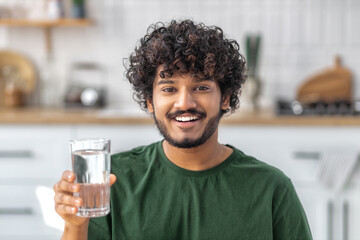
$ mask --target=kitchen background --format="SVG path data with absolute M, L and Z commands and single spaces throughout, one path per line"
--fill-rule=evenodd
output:
M 79 61 L 96 62 L 105 68 L 106 74 L 102 80 L 107 86 L 109 107 L 126 110 L 138 109 L 131 96 L 131 88 L 124 76 L 123 59 L 128 57 L 150 24 L 160 21 L 168 21 L 173 18 L 180 19 L 188 18 L 208 24 L 221 26 L 227 36 L 238 41 L 244 51 L 246 34 L 261 34 L 262 39 L 259 60 L 259 75 L 263 84 L 263 104 L 268 105 L 278 97 L 294 99 L 296 91 L 300 84 L 313 74 L 326 68 L 333 66 L 335 54 L 342 58 L 344 65 L 353 72 L 355 97 L 359 98 L 360 44 L 360 33 L 358 26 L 360 19 L 360 2 L 356 0 L 246 0 L 239 1 L 225 0 L 190 1 L 186 0 L 170 1 L 154 0 L 150 1 L 140 0 L 106 0 L 102 1 L 88 0 L 86 4 L 87 15 L 93 22 L 90 26 L 79 28 L 56 27 L 51 29 L 53 67 L 51 71 L 53 88 L 57 90 L 53 93 L 58 100 L 51 104 L 61 105 L 68 81 L 72 64 Z M 14 50 L 26 55 L 34 63 L 40 74 L 46 64 L 47 55 L 43 28 L 9 27 L 0 27 L 0 47 Z M 11 1 L 1 1 L 0 5 L 21 6 L 30 11 L 42 7 L 42 0 L 13 0 Z
M 30 92 L 22 108 L 0 108 L 0 227 L 0 239 L 59 239 L 63 222 L 57 218 L 53 209 L 52 186 L 64 170 L 70 167 L 68 141 L 72 138 L 105 137 L 112 140 L 112 151 L 117 152 L 142 144 L 146 144 L 161 138 L 152 123 L 133 100 L 131 88 L 124 75 L 123 59 L 128 57 L 150 24 L 160 21 L 189 18 L 210 25 L 219 25 L 227 36 L 238 41 L 244 54 L 246 47 L 246 35 L 261 35 L 261 42 L 257 65 L 257 75 L 261 82 L 262 90 L 259 99 L 261 110 L 259 114 L 254 116 L 245 112 L 221 125 L 219 140 L 229 143 L 256 157 L 281 169 L 292 179 L 308 216 L 314 239 L 325 240 L 356 240 L 360 234 L 358 224 L 360 217 L 360 174 L 357 170 L 360 145 L 360 121 L 358 116 L 280 117 L 273 114 L 262 116 L 262 112 L 273 110 L 279 99 L 294 100 L 301 84 L 315 74 L 335 66 L 335 56 L 340 56 L 343 66 L 351 71 L 353 100 L 360 99 L 359 89 L 360 55 L 360 0 L 175 0 L 171 1 L 161 0 L 85 0 L 85 24 L 52 24 L 48 21 L 58 18 L 55 0 L 0 0 L 0 49 L 4 51 L 14 51 L 28 58 L 36 70 L 34 90 Z M 69 95 L 80 75 L 87 85 L 105 88 L 106 106 L 93 113 L 92 108 L 84 115 L 84 108 L 73 108 L 72 102 L 65 104 L 64 98 Z M 73 0 L 64 2 L 64 17 L 74 19 Z M 251 103 L 243 99 L 241 109 L 250 109 Z M 9 18 L 28 21 L 20 23 L 8 22 Z

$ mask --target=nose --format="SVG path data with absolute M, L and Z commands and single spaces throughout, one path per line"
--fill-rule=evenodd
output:
M 181 90 L 183 91 L 179 91 L 174 107 L 178 108 L 176 109 L 186 110 L 194 108 L 198 107 L 197 106 L 196 100 L 191 91 L 187 90 Z

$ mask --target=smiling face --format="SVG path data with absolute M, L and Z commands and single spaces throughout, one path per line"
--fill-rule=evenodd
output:
M 219 85 L 215 80 L 209 79 L 204 80 L 198 77 L 194 77 L 189 73 L 181 73 L 176 72 L 170 77 L 161 78 L 159 75 L 159 68 L 153 83 L 153 95 L 152 100 L 147 100 L 148 109 L 154 116 L 155 122 L 166 141 L 172 145 L 179 148 L 191 148 L 196 147 L 204 143 L 217 132 L 218 125 L 221 115 L 221 110 L 226 110 L 229 106 L 229 98 L 222 98 Z

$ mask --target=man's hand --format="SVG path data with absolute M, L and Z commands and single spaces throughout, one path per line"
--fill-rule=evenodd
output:
M 87 231 L 89 220 L 89 218 L 80 217 L 75 215 L 78 211 L 78 207 L 82 206 L 83 200 L 80 198 L 74 197 L 73 193 L 79 192 L 80 188 L 80 184 L 74 183 L 75 179 L 75 174 L 70 171 L 65 171 L 62 176 L 61 180 L 54 185 L 55 197 L 54 196 L 55 205 L 55 209 L 58 214 L 65 220 L 65 227 L 63 237 L 62 239 L 87 239 Z M 116 180 L 116 176 L 112 174 L 110 176 L 110 185 L 114 184 Z

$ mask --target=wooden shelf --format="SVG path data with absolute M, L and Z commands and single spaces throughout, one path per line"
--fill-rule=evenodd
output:
M 47 57 L 47 59 L 51 59 L 52 57 L 52 46 L 51 29 L 55 27 L 83 27 L 90 26 L 93 22 L 89 19 L 78 19 L 62 18 L 64 19 L 50 20 L 39 20 L 17 19 L 0 19 L 0 26 L 17 27 L 39 27 L 44 29 L 44 33 Z
M 121 124 L 131 125 L 138 124 L 154 124 L 154 122 L 150 115 L 138 116 L 132 116 L 120 115 L 110 116 L 102 114 L 102 110 L 80 109 L 52 109 L 30 108 L 17 108 L 12 109 L 0 108 L 0 126 L 4 124 L 41 124 L 39 125 L 48 124 L 79 124 L 83 125 L 92 124 L 107 124 L 105 125 L 114 124 L 114 125 Z
M 0 19 L 0 25 L 12 27 L 42 27 L 46 28 L 57 27 L 81 27 L 88 26 L 92 24 L 92 21 L 88 19 L 69 19 L 47 20 L 37 20 L 17 19 Z

